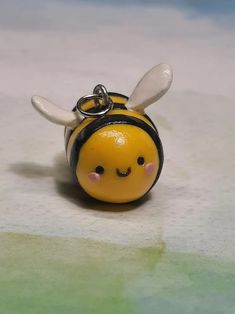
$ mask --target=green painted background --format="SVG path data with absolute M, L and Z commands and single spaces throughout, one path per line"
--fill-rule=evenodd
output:
M 165 252 L 164 247 L 138 248 L 129 247 L 72 238 L 57 238 L 37 236 L 22 234 L 0 234 L 0 313 L 34 313 L 113 313 L 160 313 L 174 314 L 207 313 L 235 313 L 235 264 L 198 256 Z

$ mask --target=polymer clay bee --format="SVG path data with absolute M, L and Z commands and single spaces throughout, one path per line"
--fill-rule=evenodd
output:
M 32 103 L 36 110 L 51 122 L 65 126 L 65 144 L 67 159 L 70 167 L 81 188 L 88 194 L 94 198 L 102 201 L 114 203 L 124 203 L 136 200 L 148 193 L 158 180 L 163 166 L 163 151 L 157 128 L 145 112 L 145 108 L 156 101 L 165 94 L 171 84 L 173 75 L 170 66 L 165 64 L 159 64 L 147 72 L 139 82 L 129 98 L 121 94 L 108 92 L 104 86 L 100 84 L 95 87 L 92 94 L 79 99 L 73 111 L 67 111 L 58 107 L 43 97 L 37 96 L 32 96 Z

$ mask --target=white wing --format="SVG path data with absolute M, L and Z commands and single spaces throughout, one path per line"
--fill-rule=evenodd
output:
M 126 105 L 128 109 L 138 111 L 142 113 L 146 107 L 155 102 L 165 94 L 171 85 L 173 77 L 173 72 L 170 66 L 166 64 L 159 64 L 148 71 L 139 82 L 130 97 Z
M 33 96 L 31 100 L 33 107 L 42 115 L 47 119 L 52 122 L 56 124 L 57 124 L 74 128 L 77 124 L 78 126 L 79 122 L 84 118 L 76 112 L 71 111 L 67 111 L 50 102 L 49 100 L 40 96 Z

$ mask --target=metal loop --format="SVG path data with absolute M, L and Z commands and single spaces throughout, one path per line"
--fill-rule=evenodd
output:
M 107 90 L 104 85 L 100 84 L 96 85 L 93 91 L 93 94 L 101 95 L 103 100 L 103 104 L 101 105 L 108 106 L 111 102 L 112 104 L 112 101 L 109 96 Z M 99 104 L 99 101 L 97 100 L 95 100 L 96 105 L 98 101 Z
M 108 112 L 113 108 L 113 103 L 109 96 L 107 91 L 105 87 L 103 85 L 99 84 L 94 88 L 93 93 L 95 94 L 88 95 L 83 97 L 79 99 L 76 105 L 76 110 L 80 113 L 86 117 L 98 117 L 104 115 Z M 94 100 L 96 110 L 97 109 L 101 109 L 97 112 L 89 112 L 82 109 L 82 105 L 89 101 L 90 100 Z M 105 109 L 101 110 L 102 107 L 105 107 Z M 99 102 L 103 101 L 102 102 L 102 103 Z

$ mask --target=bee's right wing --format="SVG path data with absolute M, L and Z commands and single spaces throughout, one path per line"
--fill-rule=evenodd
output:
M 166 64 L 162 63 L 157 65 L 148 71 L 138 83 L 136 87 L 132 93 L 126 105 L 128 109 L 134 110 L 143 113 L 145 108 L 155 102 L 165 94 L 169 88 L 172 82 L 173 76 L 173 72 L 170 66 Z
M 78 112 L 69 111 L 62 109 L 45 98 L 40 96 L 33 96 L 31 99 L 32 104 L 35 109 L 48 120 L 56 124 L 57 124 L 73 128 L 76 127 L 83 118 Z

